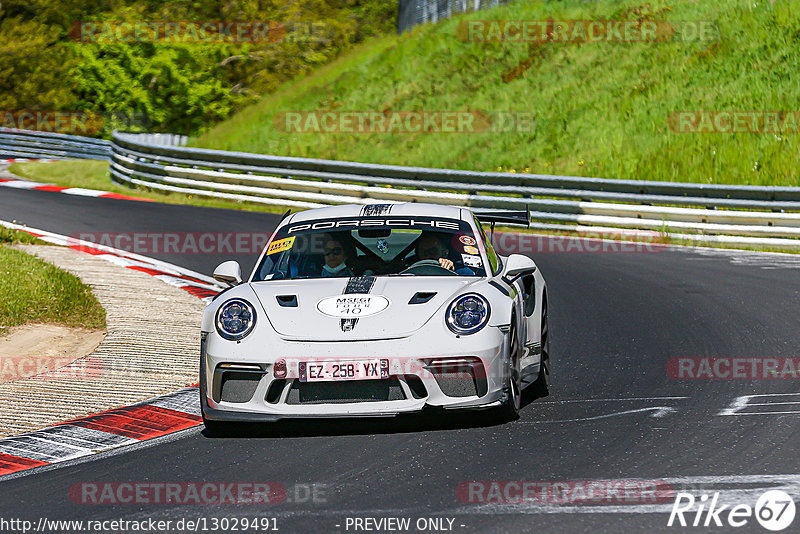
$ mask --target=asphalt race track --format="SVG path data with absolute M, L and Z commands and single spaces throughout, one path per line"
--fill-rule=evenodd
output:
M 752 517 L 743 528 L 667 527 L 672 498 L 660 507 L 644 502 L 523 503 L 469 502 L 456 488 L 469 481 L 654 481 L 699 496 L 725 490 L 752 506 L 759 495 L 774 485 L 787 487 L 799 503 L 800 385 L 793 379 L 674 379 L 666 372 L 669 359 L 692 357 L 759 358 L 800 357 L 800 262 L 743 253 L 669 249 L 645 253 L 532 253 L 548 283 L 554 384 L 549 398 L 530 400 L 517 422 L 493 427 L 475 415 L 443 418 L 432 415 L 399 418 L 288 423 L 230 438 L 210 438 L 197 427 L 142 447 L 0 482 L 0 518 L 89 520 L 274 517 L 281 532 L 356 532 L 354 518 L 410 518 L 413 533 L 418 518 L 446 518 L 439 531 L 470 532 L 767 532 Z M 0 218 L 63 234 L 82 232 L 244 232 L 272 230 L 278 219 L 277 215 L 70 196 L 47 191 L 0 190 Z M 254 481 L 280 483 L 288 489 L 287 500 L 278 504 L 91 505 L 73 503 L 68 492 L 73 485 L 86 482 L 205 482 Z M 156 257 L 208 274 L 221 261 L 238 258 L 247 274 L 256 255 L 151 254 Z M 753 395 L 769 395 L 742 400 L 731 410 L 736 398 Z M 307 493 L 312 484 L 318 491 L 316 502 Z

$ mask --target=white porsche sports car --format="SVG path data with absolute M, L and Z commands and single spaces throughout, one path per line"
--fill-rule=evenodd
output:
M 549 384 L 549 353 L 546 285 L 533 260 L 523 255 L 497 256 L 480 222 L 527 223 L 526 213 L 490 212 L 475 214 L 467 208 L 412 203 L 327 206 L 287 215 L 280 222 L 247 281 L 242 280 L 239 264 L 229 261 L 218 266 L 213 277 L 230 285 L 206 307 L 202 320 L 200 395 L 204 422 L 210 431 L 225 431 L 231 422 L 273 421 L 286 418 L 396 415 L 429 407 L 444 409 L 492 409 L 504 421 L 517 418 L 523 388 L 531 384 L 537 396 L 547 395 Z

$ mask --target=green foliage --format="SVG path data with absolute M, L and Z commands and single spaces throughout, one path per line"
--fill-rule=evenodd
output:
M 252 104 L 279 85 L 333 59 L 354 44 L 376 34 L 394 30 L 394 0 L 238 0 L 222 4 L 212 0 L 163 2 L 140 0 L 128 3 L 93 0 L 71 4 L 54 0 L 5 0 L 0 9 L 0 110 L 82 111 L 102 114 L 107 122 L 103 135 L 116 127 L 124 129 L 192 133 L 219 121 L 246 104 Z M 285 37 L 274 42 L 232 43 L 107 42 L 89 43 L 76 41 L 75 25 L 80 22 L 118 22 L 123 21 L 209 21 L 276 22 L 286 29 Z M 123 121 L 113 123 L 112 116 Z
M 58 45 L 59 33 L 57 29 L 34 20 L 24 20 L 20 16 L 8 17 L 0 10 L 0 110 L 6 111 L 32 109 L 54 110 L 59 109 L 74 109 L 78 101 L 67 86 L 63 82 L 73 60 L 68 50 Z
M 110 112 L 137 118 L 135 129 L 184 133 L 198 130 L 203 124 L 217 122 L 229 115 L 234 107 L 243 101 L 242 93 L 231 93 L 224 80 L 224 73 L 218 63 L 226 56 L 225 46 L 176 45 L 168 47 L 142 43 L 138 46 L 115 43 L 73 47 L 79 60 L 69 74 L 75 80 L 74 91 L 82 102 L 90 103 L 88 108 L 99 113 Z

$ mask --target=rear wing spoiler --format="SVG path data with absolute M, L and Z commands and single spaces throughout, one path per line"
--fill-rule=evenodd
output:
M 481 223 L 489 223 L 493 228 L 496 223 L 530 227 L 530 211 L 528 207 L 525 211 L 483 209 L 473 209 L 471 210 Z

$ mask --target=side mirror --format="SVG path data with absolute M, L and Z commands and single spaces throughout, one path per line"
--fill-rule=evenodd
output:
M 534 261 L 530 258 L 526 256 L 518 254 L 511 254 L 506 261 L 506 267 L 505 278 L 510 283 L 525 275 L 534 273 L 537 268 Z
M 217 266 L 213 273 L 213 278 L 218 281 L 228 284 L 230 286 L 234 286 L 242 283 L 241 268 L 237 261 L 226 261 Z

